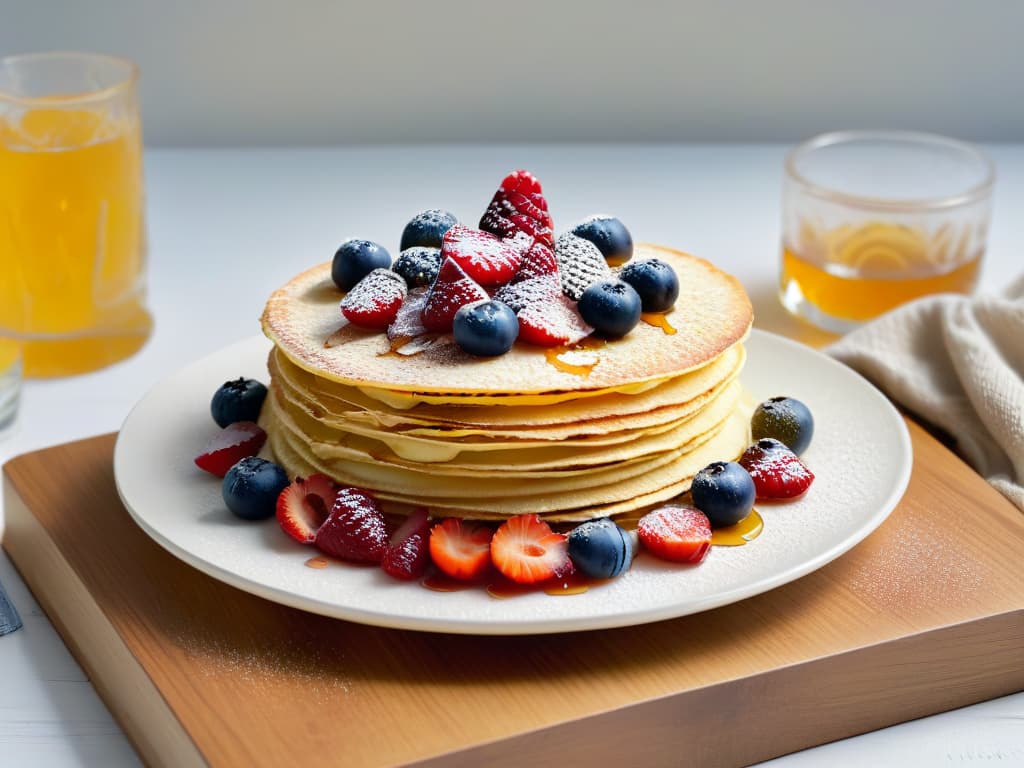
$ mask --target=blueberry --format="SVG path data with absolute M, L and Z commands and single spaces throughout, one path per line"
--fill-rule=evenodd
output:
M 211 413 L 215 422 L 222 428 L 239 421 L 257 421 L 267 393 L 267 387 L 255 380 L 242 378 L 226 382 L 216 391 L 211 401 Z
M 802 454 L 810 444 L 814 429 L 814 420 L 809 408 L 802 402 L 794 398 L 781 396 L 772 398 L 760 404 L 755 411 L 751 420 L 752 435 L 754 440 L 766 437 L 774 438 L 783 443 L 798 455 Z
M 416 246 L 440 248 L 443 236 L 447 230 L 458 223 L 457 218 L 449 212 L 439 209 L 429 209 L 415 215 L 404 228 L 401 238 L 400 251 Z
M 239 517 L 248 520 L 259 520 L 274 516 L 277 499 L 283 489 L 289 485 L 288 476 L 282 468 L 273 462 L 257 457 L 249 457 L 240 460 L 229 469 L 222 482 L 222 497 L 229 510 Z
M 608 262 L 613 265 L 623 264 L 632 257 L 633 249 L 633 241 L 630 233 L 620 220 L 614 217 L 606 215 L 593 215 L 576 224 L 571 230 L 572 233 L 594 243 Z
M 736 462 L 725 462 L 719 461 L 709 465 L 696 474 L 691 485 L 691 493 L 694 505 L 707 516 L 713 527 L 723 527 L 733 525 L 746 518 L 752 509 L 756 493 L 754 482 L 747 470 Z
M 584 321 L 606 337 L 617 338 L 625 335 L 639 323 L 641 312 L 641 299 L 632 286 L 620 280 L 612 279 L 594 282 L 585 290 L 579 300 L 577 308 Z
M 403 277 L 409 289 L 428 286 L 432 284 L 438 273 L 441 262 L 440 248 L 420 246 L 413 246 L 402 251 L 392 267 L 393 271 Z
M 367 240 L 357 239 L 349 239 L 341 244 L 334 256 L 331 273 L 333 281 L 340 290 L 348 292 L 370 272 L 378 268 L 388 269 L 391 265 L 391 258 L 389 253 L 383 246 Z
M 619 273 L 620 279 L 632 286 L 640 296 L 643 312 L 661 313 L 670 310 L 674 305 L 679 293 L 679 285 L 678 278 L 673 268 L 659 259 L 649 259 L 626 264 Z
M 581 571 L 592 578 L 606 579 L 617 576 L 629 568 L 633 556 L 631 538 L 625 530 L 608 518 L 603 518 L 585 522 L 571 531 L 568 536 L 568 549 L 571 560 Z
M 510 307 L 499 301 L 489 300 L 464 305 L 456 313 L 453 320 L 453 333 L 455 340 L 463 350 L 473 355 L 484 357 L 500 356 L 509 351 L 518 335 L 519 329 L 517 317 Z

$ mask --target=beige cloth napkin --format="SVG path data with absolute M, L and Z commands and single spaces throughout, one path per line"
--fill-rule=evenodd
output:
M 1024 275 L 999 296 L 970 297 L 943 295 L 921 299 L 891 312 L 853 332 L 825 351 L 859 371 L 908 411 L 948 433 L 962 457 L 1020 509 L 1024 511 Z

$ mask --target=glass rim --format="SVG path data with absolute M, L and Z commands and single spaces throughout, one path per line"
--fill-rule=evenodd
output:
M 809 193 L 817 197 L 857 207 L 891 211 L 918 212 L 946 209 L 976 202 L 990 194 L 995 183 L 996 173 L 994 162 L 977 147 L 967 142 L 928 132 L 901 130 L 844 130 L 819 134 L 799 144 L 787 153 L 784 164 L 786 176 L 804 186 Z M 801 157 L 822 148 L 867 140 L 899 141 L 923 146 L 928 145 L 953 150 L 969 156 L 983 168 L 982 180 L 960 193 L 935 197 L 897 199 L 856 194 L 843 191 L 811 181 L 797 169 L 796 164 Z
M 127 73 L 126 77 L 108 86 L 71 95 L 58 95 L 28 96 L 12 93 L 0 88 L 0 101 L 36 106 L 45 106 L 56 105 L 67 106 L 102 101 L 134 88 L 139 80 L 139 67 L 134 61 L 121 57 L 108 54 L 79 51 L 50 51 L 8 55 L 0 58 L 0 68 L 4 68 L 11 64 L 61 59 L 76 59 L 117 65 L 125 68 Z

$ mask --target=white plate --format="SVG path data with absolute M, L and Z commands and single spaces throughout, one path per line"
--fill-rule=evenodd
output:
M 443 593 L 391 579 L 375 568 L 334 565 L 320 571 L 303 566 L 317 552 L 284 536 L 274 519 L 259 523 L 241 521 L 226 511 L 220 495 L 221 482 L 194 467 L 193 458 L 217 429 L 209 414 L 210 397 L 222 382 L 240 375 L 266 380 L 267 341 L 259 337 L 244 341 L 192 364 L 158 384 L 132 411 L 120 432 L 113 462 L 120 496 L 137 523 L 169 552 L 210 576 L 267 599 L 317 613 L 363 623 L 400 628 L 474 634 L 526 634 L 584 630 L 640 624 L 685 615 L 735 602 L 790 582 L 832 561 L 862 540 L 885 520 L 906 489 L 912 462 L 910 439 L 903 420 L 885 397 L 852 370 L 811 349 L 769 333 L 753 331 L 742 381 L 758 401 L 783 393 L 803 400 L 815 414 L 815 439 L 804 457 L 817 478 L 804 498 L 790 503 L 758 507 L 766 523 L 762 535 L 746 547 L 715 547 L 700 566 L 675 566 L 642 556 L 624 576 L 582 594 L 556 597 L 540 593 L 495 600 L 480 589 Z

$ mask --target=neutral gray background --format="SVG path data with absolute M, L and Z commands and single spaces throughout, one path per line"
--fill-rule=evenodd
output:
M 690 0 L 675 3 L 644 0 L 361 1 L 293 0 L 0 0 L 0 55 L 32 50 L 85 49 L 122 54 L 142 64 L 145 134 L 150 145 L 332 144 L 365 141 L 490 140 L 793 140 L 836 127 L 920 127 L 974 140 L 1024 140 L 1024 2 L 1017 0 Z

